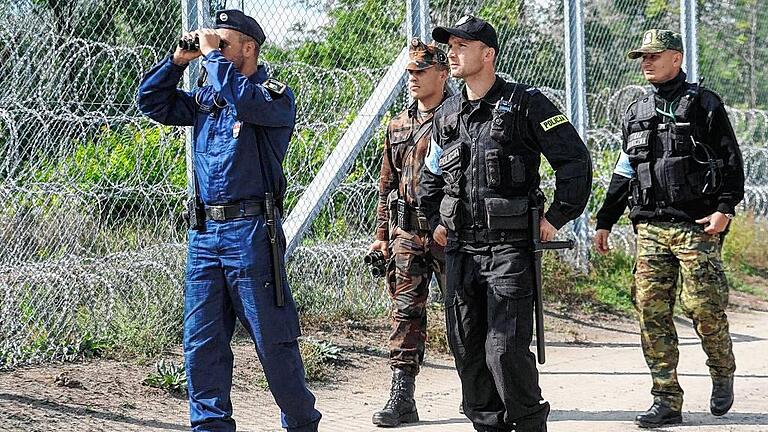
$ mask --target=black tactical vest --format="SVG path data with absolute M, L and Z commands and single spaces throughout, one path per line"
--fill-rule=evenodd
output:
M 540 153 L 526 145 L 526 120 L 525 115 L 528 98 L 527 86 L 514 83 L 505 83 L 500 100 L 492 110 L 489 118 L 473 119 L 467 124 L 468 113 L 460 113 L 462 97 L 454 97 L 446 107 L 449 114 L 442 118 L 439 131 L 443 152 L 438 163 L 446 184 L 444 189 L 446 194 L 441 203 L 440 212 L 442 224 L 456 233 L 459 240 L 483 243 L 495 243 L 526 238 L 529 219 L 528 212 L 532 194 L 538 190 Z
M 674 215 L 675 211 L 666 211 L 678 205 L 709 198 L 718 191 L 712 176 L 723 166 L 723 160 L 718 160 L 706 141 L 707 129 L 707 119 L 696 118 L 697 114 L 709 115 L 712 111 L 696 109 L 701 91 L 697 84 L 686 83 L 686 91 L 671 104 L 653 95 L 647 95 L 636 101 L 633 116 L 628 109 L 627 136 L 623 148 L 635 173 L 630 182 L 630 218 Z

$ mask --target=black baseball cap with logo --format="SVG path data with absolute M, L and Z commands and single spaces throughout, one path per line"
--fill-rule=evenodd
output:
M 497 34 L 493 26 L 487 22 L 479 18 L 470 15 L 466 15 L 458 20 L 453 27 L 437 27 L 433 29 L 432 36 L 435 41 L 442 43 L 447 43 L 451 35 L 469 40 L 479 40 L 495 50 L 497 55 L 499 50 Z
M 215 12 L 215 29 L 232 29 L 251 37 L 257 42 L 260 46 L 264 44 L 266 38 L 262 28 L 257 21 L 253 18 L 244 14 L 241 10 L 231 9 L 229 10 L 219 10 Z

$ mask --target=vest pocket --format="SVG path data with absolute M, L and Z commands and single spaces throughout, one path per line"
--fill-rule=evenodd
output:
M 502 156 L 501 154 L 501 150 L 497 149 L 491 149 L 486 152 L 486 178 L 488 186 L 495 189 L 501 185 L 501 165 L 500 161 Z
M 696 192 L 701 189 L 702 185 L 697 182 L 694 184 L 689 183 L 689 176 L 693 171 L 692 161 L 688 155 L 682 157 L 671 157 L 660 159 L 656 165 L 656 174 L 661 184 L 661 188 L 666 192 L 667 204 L 689 201 L 700 197 L 700 193 Z
M 438 163 L 444 179 L 446 183 L 445 187 L 446 193 L 456 196 L 461 193 L 461 189 L 463 177 L 462 167 L 463 163 L 463 146 L 459 143 L 448 149 L 441 156 Z
M 486 223 L 489 229 L 496 230 L 515 230 L 526 229 L 528 226 L 528 207 L 529 203 L 527 198 L 514 199 L 498 198 L 485 198 L 484 201 L 486 213 Z
M 500 188 L 504 182 L 509 186 L 515 187 L 524 182 L 526 177 L 524 160 L 522 156 L 518 155 L 510 155 L 506 158 L 502 149 L 491 149 L 486 151 L 485 162 L 486 160 L 486 177 L 487 185 L 491 188 Z
M 441 224 L 451 231 L 456 231 L 461 225 L 463 221 L 461 209 L 462 207 L 461 199 L 446 195 L 445 195 L 441 202 L 439 210 L 441 218 Z
M 642 131 L 631 133 L 627 139 L 624 151 L 630 158 L 630 160 L 639 161 L 644 161 L 648 159 L 649 155 L 652 136 L 652 131 L 648 130 L 642 130 Z
M 525 182 L 526 177 L 526 173 L 525 164 L 522 156 L 516 155 L 509 155 L 510 167 L 510 178 L 513 183 L 521 183 Z

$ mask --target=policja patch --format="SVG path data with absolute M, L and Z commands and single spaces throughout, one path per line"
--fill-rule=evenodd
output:
M 569 122 L 566 116 L 562 114 L 559 114 L 548 119 L 540 123 L 540 124 L 544 131 L 547 131 L 557 126 Z

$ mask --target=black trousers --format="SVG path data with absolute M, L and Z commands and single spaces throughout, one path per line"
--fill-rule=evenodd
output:
M 478 431 L 518 431 L 537 430 L 546 421 L 550 404 L 542 400 L 534 354 L 528 349 L 532 340 L 534 272 L 532 266 L 532 254 L 529 248 L 502 244 L 492 246 L 489 250 L 467 251 L 450 242 L 446 250 L 446 319 L 449 342 L 462 385 L 464 412 Z

